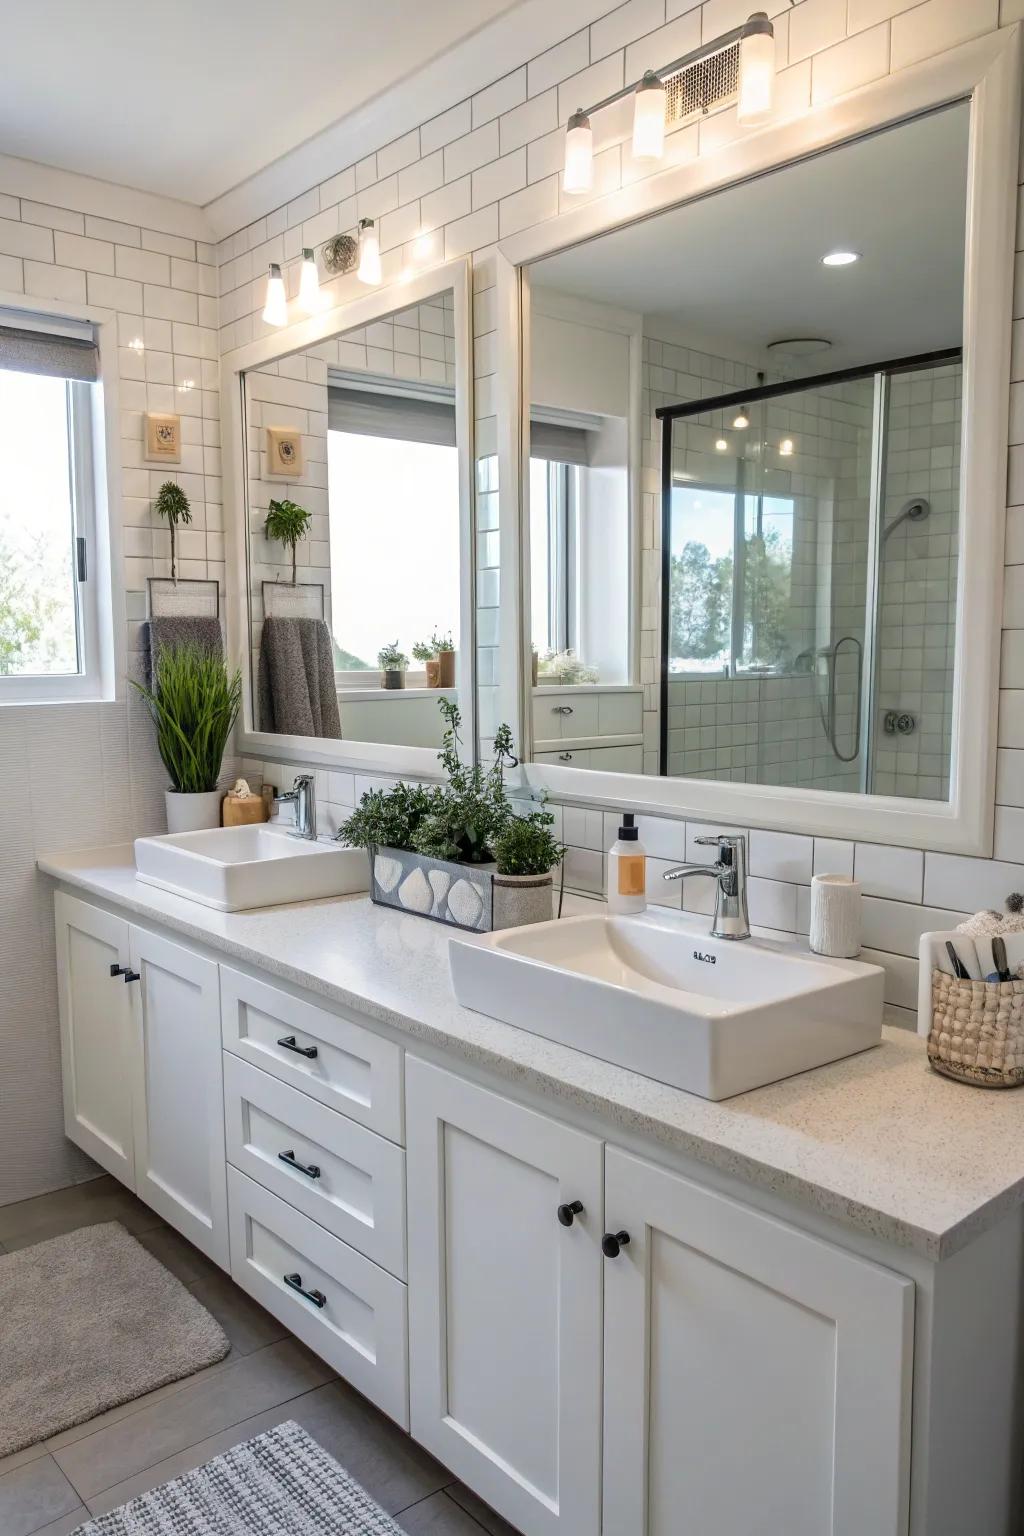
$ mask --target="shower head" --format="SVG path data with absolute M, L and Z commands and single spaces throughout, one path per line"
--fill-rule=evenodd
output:
M 894 520 L 883 530 L 882 537 L 883 542 L 906 520 L 917 522 L 927 519 L 931 510 L 929 501 L 923 497 L 912 497 L 905 502 Z

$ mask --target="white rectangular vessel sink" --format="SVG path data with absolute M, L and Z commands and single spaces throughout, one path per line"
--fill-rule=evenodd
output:
M 259 825 L 216 829 L 136 839 L 134 846 L 138 879 L 221 911 L 236 911 L 368 891 L 370 882 L 366 850 L 341 847 L 334 843 L 306 841 L 278 828 Z
M 636 916 L 587 915 L 482 935 L 451 938 L 449 953 L 455 995 L 463 1006 L 712 1100 L 723 1099 L 863 1050 L 881 1040 L 884 974 L 879 967 L 850 960 L 824 959 L 790 945 L 754 938 L 738 942 L 714 939 L 689 917 L 667 911 Z

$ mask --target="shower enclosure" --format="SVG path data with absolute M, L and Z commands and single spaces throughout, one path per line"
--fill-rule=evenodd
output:
M 662 455 L 660 762 L 662 774 L 944 800 L 948 798 L 956 601 L 962 363 L 959 348 L 660 408 Z

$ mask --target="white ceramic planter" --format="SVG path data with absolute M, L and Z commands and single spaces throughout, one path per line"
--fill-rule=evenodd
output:
M 168 832 L 172 834 L 217 828 L 221 823 L 221 807 L 223 796 L 222 790 L 216 789 L 210 792 L 194 793 L 182 793 L 170 790 L 165 790 L 165 803 Z

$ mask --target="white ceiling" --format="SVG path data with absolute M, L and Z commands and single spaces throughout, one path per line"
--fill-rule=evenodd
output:
M 832 340 L 832 349 L 794 364 L 773 363 L 787 373 L 814 373 L 961 344 L 969 108 L 957 105 L 555 255 L 531 267 L 531 283 L 671 321 L 681 330 L 734 342 L 745 356 L 782 337 L 817 336 Z M 824 268 L 821 255 L 838 247 L 861 252 L 861 261 L 845 268 Z
M 270 0 L 168 0 L 162 5 L 108 0 L 30 0 L 3 6 L 0 105 L 0 152 L 204 205 L 453 47 L 523 0 Z

